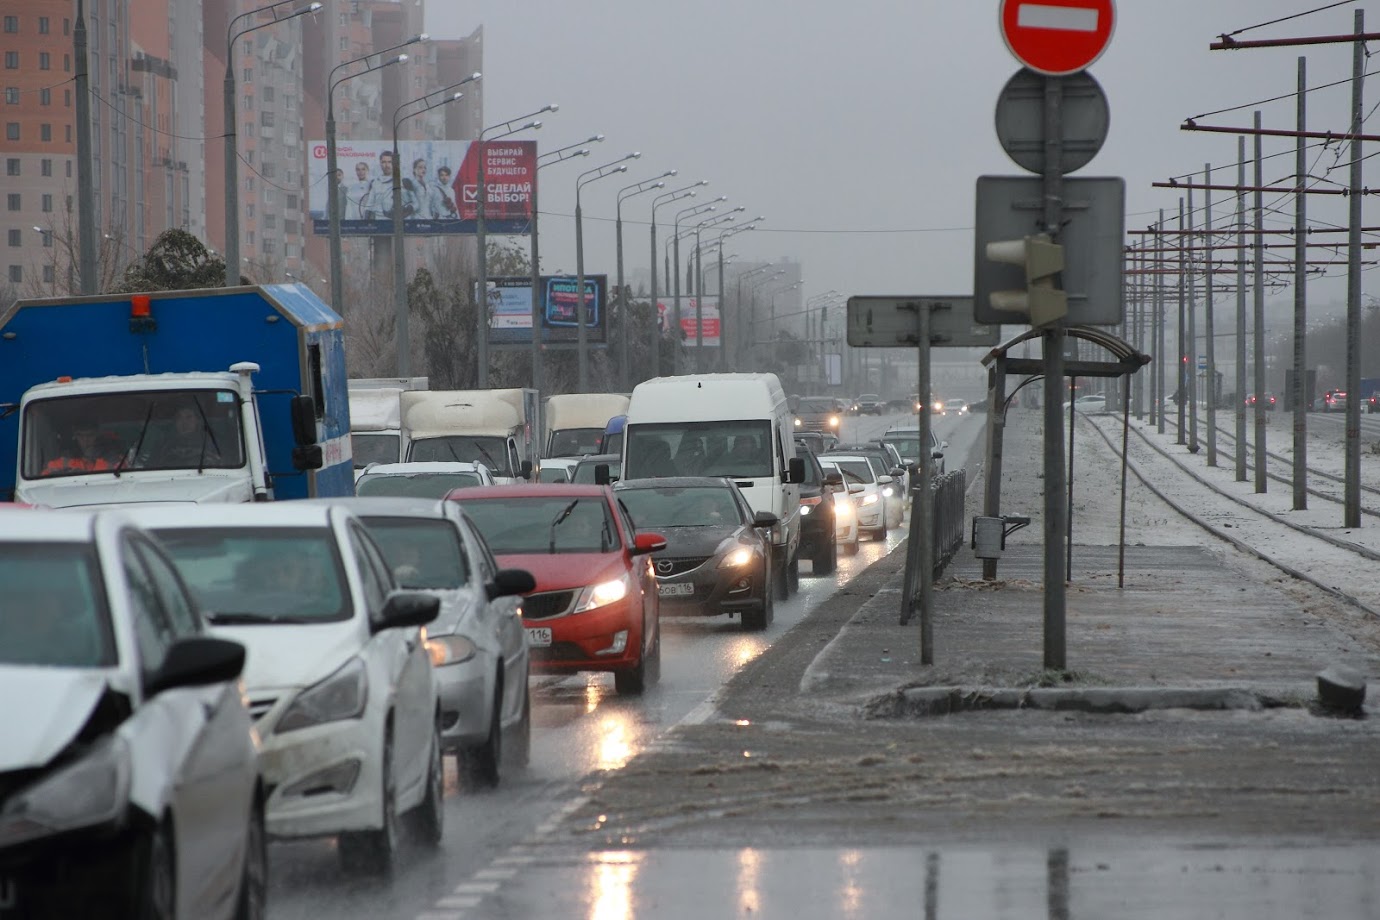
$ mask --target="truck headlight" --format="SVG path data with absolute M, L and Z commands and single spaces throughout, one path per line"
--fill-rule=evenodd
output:
M 354 658 L 322 681 L 300 693 L 292 702 L 274 728 L 275 733 L 280 734 L 331 722 L 358 718 L 362 716 L 368 700 L 368 688 L 367 671 L 361 659 Z
M 802 422 L 800 418 L 794 418 L 794 427 L 802 427 Z
M 438 667 L 461 663 L 474 657 L 477 649 L 474 643 L 467 637 L 460 635 L 445 635 L 426 638 L 425 643 L 432 665 Z
M 0 812 L 0 847 L 7 847 L 60 833 L 116 821 L 127 807 L 131 773 L 129 750 L 125 740 L 111 735 L 75 761 L 57 770 L 28 789 L 11 797 Z
M 623 599 L 627 596 L 629 589 L 627 575 L 618 578 L 588 586 L 583 591 L 574 611 L 577 613 L 614 603 Z

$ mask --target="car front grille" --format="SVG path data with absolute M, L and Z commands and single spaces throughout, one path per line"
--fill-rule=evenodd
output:
M 654 563 L 654 569 L 656 576 L 660 578 L 673 577 L 684 574 L 698 568 L 713 557 L 706 556 L 675 559 L 657 559 Z
M 560 616 L 568 612 L 574 601 L 576 592 L 572 590 L 528 594 L 521 601 L 523 619 L 538 620 Z

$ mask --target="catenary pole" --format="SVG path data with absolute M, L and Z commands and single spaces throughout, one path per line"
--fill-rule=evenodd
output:
M 1306 198 L 1305 189 L 1307 181 L 1306 142 L 1301 135 L 1296 142 L 1295 246 L 1293 389 L 1291 396 L 1293 411 L 1292 425 L 1293 441 L 1293 510 L 1307 510 L 1307 411 L 1310 407 L 1307 401 L 1311 395 L 1306 384 Z M 1302 134 L 1306 128 L 1306 58 L 1299 57 L 1297 63 L 1297 130 Z
M 1363 86 L 1366 51 L 1364 40 L 1364 10 L 1358 7 L 1354 13 L 1356 39 L 1353 46 L 1352 113 L 1350 125 L 1351 142 L 1348 255 L 1347 316 L 1347 356 L 1345 457 L 1344 464 L 1344 528 L 1359 528 L 1361 524 L 1360 479 L 1361 284 L 1362 162 L 1360 133 L 1363 127 Z
M 1264 318 L 1264 286 L 1263 177 L 1262 137 L 1257 132 L 1253 142 L 1254 164 L 1253 174 L 1255 190 L 1253 197 L 1254 222 L 1253 265 L 1254 386 L 1256 394 L 1265 394 Z M 1258 398 L 1254 416 L 1255 492 L 1262 494 L 1267 492 L 1266 419 L 1266 405 Z M 1258 109 L 1254 114 L 1254 124 L 1257 130 L 1261 127 L 1262 114 Z

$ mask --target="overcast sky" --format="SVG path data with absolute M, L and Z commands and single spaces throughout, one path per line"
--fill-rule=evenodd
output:
M 638 149 L 644 155 L 632 172 L 585 187 L 585 271 L 614 273 L 614 202 L 616 189 L 673 167 L 683 180 L 710 179 L 709 192 L 768 217 L 761 230 L 735 236 L 728 247 L 745 259 L 795 258 L 802 263 L 806 297 L 823 292 L 929 294 L 972 292 L 975 179 L 983 174 L 1023 175 L 1003 152 L 994 131 L 994 109 L 1003 85 L 1019 68 L 1000 36 L 996 0 L 834 0 L 703 0 L 691 5 L 633 0 L 427 0 L 427 27 L 437 37 L 458 37 L 483 24 L 486 121 L 491 124 L 559 102 L 536 137 L 544 152 L 601 132 L 608 138 L 590 157 L 542 170 L 542 250 L 544 269 L 575 271 L 573 218 L 573 205 L 576 174 Z M 1159 208 L 1176 213 L 1180 192 L 1152 188 L 1150 183 L 1202 170 L 1205 162 L 1227 167 L 1215 181 L 1234 182 L 1237 137 L 1179 130 L 1185 118 L 1294 92 L 1297 57 L 1306 55 L 1310 87 L 1348 78 L 1352 67 L 1351 45 L 1211 52 L 1217 35 L 1329 5 L 1330 0 L 1139 0 L 1121 3 L 1109 51 L 1090 69 L 1109 97 L 1112 126 L 1103 151 L 1078 175 L 1126 178 L 1128 230 L 1154 222 Z M 1242 39 L 1350 33 L 1356 2 L 1242 34 Z M 1309 129 L 1346 131 L 1351 89 L 1345 84 L 1309 94 Z M 628 266 L 647 266 L 649 195 L 623 205 Z M 1330 279 L 1310 283 L 1310 302 L 1344 302 L 1345 257 Z M 1310 196 L 1309 217 L 1345 226 L 1346 206 L 1341 197 Z M 1292 98 L 1261 105 L 1266 128 L 1293 128 L 1296 104 Z M 1278 184 L 1293 172 L 1293 154 L 1266 161 L 1266 182 Z M 1249 126 L 1252 109 L 1199 118 L 1203 125 Z M 1316 176 L 1337 163 L 1335 147 L 1308 153 Z M 1292 139 L 1266 138 L 1265 154 L 1292 150 Z M 1380 82 L 1368 80 L 1365 112 L 1380 102 Z M 1292 206 L 1286 201 L 1273 226 L 1292 226 Z M 1220 221 L 1232 204 L 1220 191 L 1213 198 Z M 1374 159 L 1366 163 L 1366 183 L 1380 187 Z M 1368 31 L 1380 31 L 1380 8 L 1372 5 Z M 1373 199 L 1367 198 L 1367 225 L 1380 224 Z M 1329 178 L 1346 183 L 1345 157 Z M 1380 295 L 1370 270 L 1364 291 Z M 1287 303 L 1294 296 L 1287 290 L 1270 296 Z M 676 206 L 657 212 L 661 224 Z

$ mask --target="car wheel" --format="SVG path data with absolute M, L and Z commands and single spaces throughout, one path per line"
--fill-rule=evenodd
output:
M 647 659 L 645 671 L 645 682 L 647 686 L 653 686 L 660 682 L 661 670 L 661 634 L 659 624 L 652 648 L 647 654 Z
M 782 558 L 779 562 L 774 559 L 772 573 L 776 596 L 781 599 L 788 599 L 790 594 L 790 584 L 786 561 Z
M 385 735 L 382 756 L 382 825 L 378 830 L 349 832 L 339 835 L 337 847 L 342 868 L 348 874 L 386 875 L 391 873 L 399 847 L 400 832 L 397 809 L 395 780 L 393 776 L 393 739 L 391 724 Z
M 524 687 L 523 707 L 519 723 L 514 729 L 515 735 L 511 748 L 512 753 L 510 759 L 513 767 L 520 769 L 526 768 L 530 764 L 531 742 L 531 731 L 532 725 L 530 688 Z
M 491 709 L 491 715 L 487 737 L 481 744 L 464 748 L 459 756 L 460 773 L 466 787 L 473 790 L 482 787 L 493 788 L 499 785 L 502 759 L 502 738 L 501 715 L 504 689 L 502 677 L 497 677 L 495 683 L 495 691 Z
M 631 668 L 614 672 L 616 692 L 620 695 L 642 695 L 648 683 L 647 679 L 648 653 L 644 650 L 640 655 L 637 664 Z
M 875 541 L 885 541 L 887 532 L 887 529 L 884 525 L 875 529 L 871 533 L 872 539 Z
M 431 745 L 426 783 L 426 793 L 423 799 L 408 816 L 414 838 L 425 846 L 432 848 L 439 846 L 444 834 L 444 773 L 442 755 L 441 733 L 438 725 Z
M 812 560 L 812 571 L 814 575 L 823 576 L 832 574 L 836 571 L 837 534 L 832 534 L 828 542 Z
M 856 556 L 859 550 L 859 539 L 855 538 L 854 540 L 845 544 L 844 547 L 845 554 L 850 557 Z
M 262 920 L 267 916 L 266 905 L 268 881 L 267 841 L 264 823 L 263 803 L 256 798 L 251 813 L 250 822 L 246 836 L 245 856 L 235 920 Z
M 143 865 L 143 878 L 139 893 L 138 920 L 176 920 L 174 853 L 171 831 L 166 825 L 160 825 L 151 832 L 146 841 Z
M 789 593 L 795 594 L 799 592 L 800 586 L 800 574 L 799 570 L 800 562 L 798 553 L 791 559 L 787 569 L 787 573 Z

